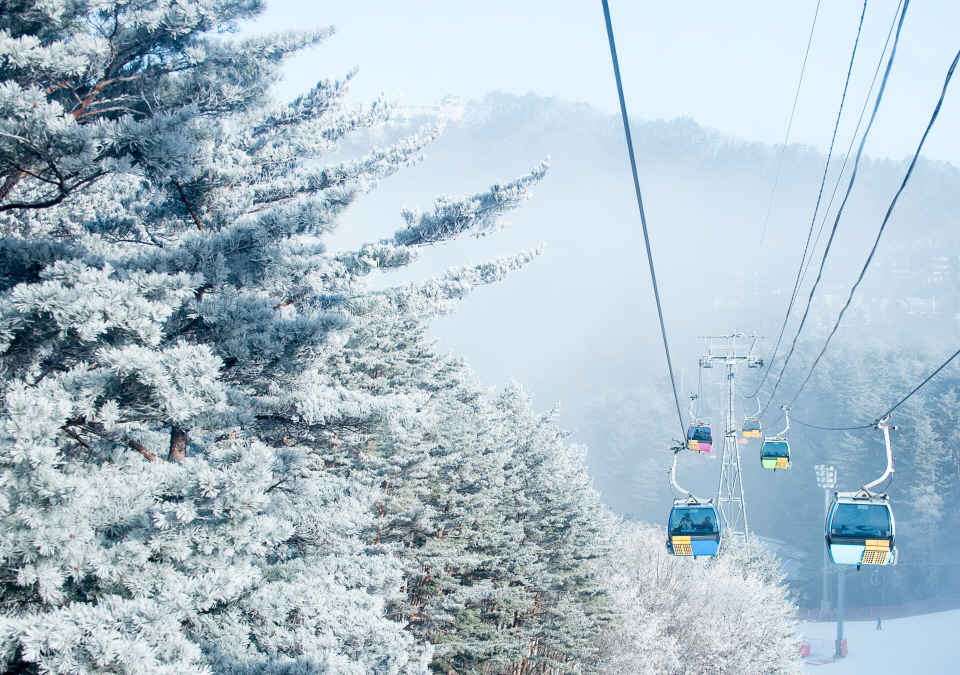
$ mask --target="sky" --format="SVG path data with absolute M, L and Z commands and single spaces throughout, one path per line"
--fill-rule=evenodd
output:
M 342 74 L 358 64 L 363 68 L 352 86 L 351 101 L 370 102 L 383 91 L 389 99 L 402 95 L 405 105 L 429 105 L 447 93 L 475 100 L 492 91 L 557 97 L 563 100 L 588 103 L 605 112 L 617 112 L 617 100 L 600 0 L 407 0 L 338 0 L 334 1 L 272 0 L 262 18 L 244 30 L 254 32 L 335 25 L 337 33 L 324 45 L 290 61 L 280 93 L 290 98 L 322 78 Z M 747 139 L 782 144 L 787 132 L 808 40 L 814 28 L 789 140 L 827 151 L 863 6 L 860 0 L 804 0 L 790 2 L 690 0 L 681 2 L 611 0 L 611 10 L 630 115 L 648 119 L 690 116 L 702 125 Z M 873 157 L 902 158 L 913 152 L 939 95 L 949 65 L 960 46 L 960 3 L 950 0 L 914 0 L 910 4 L 889 85 L 866 152 Z M 846 148 L 875 71 L 899 0 L 869 0 L 847 100 L 850 112 L 841 125 L 837 145 Z M 940 118 L 924 149 L 928 157 L 960 165 L 960 94 L 949 92 Z

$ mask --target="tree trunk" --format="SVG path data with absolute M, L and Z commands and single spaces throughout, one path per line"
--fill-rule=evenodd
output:
M 183 461 L 187 454 L 187 446 L 189 438 L 186 432 L 180 427 L 173 425 L 171 431 L 170 448 L 167 461 L 179 463 Z

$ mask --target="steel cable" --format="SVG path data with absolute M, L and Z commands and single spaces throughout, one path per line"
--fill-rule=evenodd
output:
M 796 400 L 812 376 L 814 370 L 827 349 L 853 299 L 856 290 L 864 278 L 878 248 L 880 241 L 894 209 L 913 173 L 926 140 L 932 128 L 938 117 L 950 83 L 960 58 L 960 51 L 958 51 L 948 70 L 940 96 L 908 169 L 899 188 L 895 194 L 886 212 L 873 245 L 865 263 L 856 281 L 852 287 L 846 302 L 840 312 L 835 323 L 826 340 L 823 347 L 811 366 L 810 370 L 790 404 Z
M 841 431 L 865 429 L 874 427 L 880 421 L 890 416 L 893 412 L 914 395 L 924 386 L 928 383 L 948 365 L 960 355 L 960 350 L 957 350 L 935 370 L 923 380 L 886 412 L 879 416 L 872 422 L 865 425 L 845 427 L 826 427 L 807 423 L 800 420 L 795 417 L 791 416 L 791 421 L 802 425 L 808 427 L 821 430 Z M 779 418 L 773 424 L 780 420 Z
M 771 367 L 777 354 L 799 290 L 810 245 L 824 190 L 825 184 L 832 159 L 832 155 L 847 94 L 867 7 L 868 0 L 864 0 L 863 7 L 845 81 L 839 109 L 831 139 L 826 162 L 810 226 L 795 283 L 782 325 L 774 348 L 769 360 Z M 770 373 L 770 367 L 766 367 L 761 380 L 752 395 L 745 396 L 752 399 L 756 397 Z M 741 395 L 745 394 L 741 388 Z
M 765 234 L 774 202 L 788 142 L 796 110 L 814 33 L 820 6 L 820 0 L 818 0 L 807 44 L 797 88 L 779 160 L 773 189 L 760 236 L 756 255 L 751 275 L 751 282 L 754 276 L 759 259 Z
M 818 232 L 813 244 L 814 251 L 819 242 L 831 208 L 841 183 L 844 171 L 848 162 L 858 133 L 869 105 L 870 97 L 876 84 L 877 78 L 883 65 L 883 59 L 892 37 L 903 1 L 901 0 L 895 12 L 879 59 L 859 117 L 846 152 L 827 206 L 823 214 Z M 801 286 L 809 269 L 812 259 L 812 255 L 807 261 L 801 277 Z
M 664 349 L 681 431 L 681 438 L 685 438 L 686 432 L 677 390 L 660 298 L 647 223 L 642 198 L 635 155 L 622 83 L 614 37 L 612 21 L 607 0 L 601 0 L 603 9 L 611 55 L 631 168 L 651 278 L 657 309 Z
M 909 6 L 909 0 L 905 0 L 897 27 L 893 45 L 881 85 L 876 98 L 871 116 L 860 142 L 846 192 L 837 212 L 831 232 L 822 257 L 819 271 L 809 295 L 804 313 L 792 342 L 791 347 L 782 365 L 776 382 L 770 395 L 771 400 L 778 389 L 789 361 L 795 351 L 798 340 L 809 314 L 815 292 L 822 278 L 828 256 L 837 231 L 840 220 L 855 183 L 865 144 L 877 115 L 895 58 L 904 20 Z

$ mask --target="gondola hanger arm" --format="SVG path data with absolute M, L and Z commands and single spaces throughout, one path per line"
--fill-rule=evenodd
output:
M 785 405 L 781 407 L 785 416 L 787 425 L 785 429 L 776 436 L 779 438 L 783 438 L 790 429 L 789 405 Z
M 681 493 L 685 494 L 689 497 L 693 497 L 693 494 L 680 486 L 676 481 L 676 468 L 679 455 L 684 448 L 685 444 L 682 444 L 673 448 L 674 456 L 672 466 L 670 472 L 670 481 L 672 486 Z
M 889 419 L 889 414 L 887 416 L 877 421 L 874 427 L 883 431 L 885 441 L 887 460 L 887 467 L 885 472 L 876 480 L 863 486 L 862 490 L 867 491 L 871 488 L 881 483 L 889 477 L 894 471 L 894 461 L 890 437 L 890 430 L 897 430 L 896 426 L 884 423 Z

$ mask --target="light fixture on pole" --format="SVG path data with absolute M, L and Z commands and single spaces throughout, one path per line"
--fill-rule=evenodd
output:
M 818 465 L 814 466 L 817 478 L 818 486 L 825 489 L 832 489 L 836 485 L 837 472 L 834 466 Z

